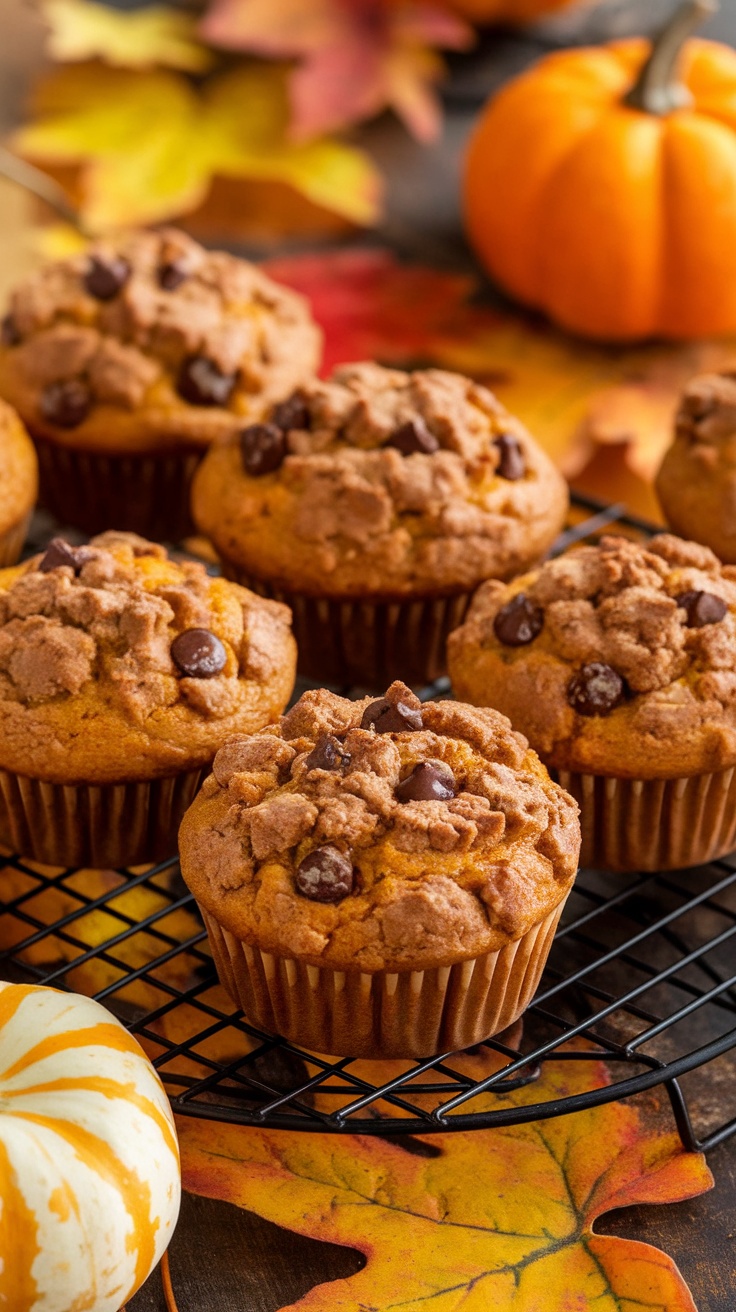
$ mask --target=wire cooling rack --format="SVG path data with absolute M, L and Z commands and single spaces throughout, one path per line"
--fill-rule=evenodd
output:
M 244 1124 L 332 1132 L 411 1134 L 502 1126 L 556 1116 L 660 1086 L 666 1091 L 683 1145 L 707 1150 L 736 1131 L 736 856 L 694 870 L 624 875 L 582 870 L 572 891 L 535 1002 L 512 1029 L 465 1054 L 442 1054 L 430 1060 L 380 1063 L 314 1054 L 251 1026 L 217 983 L 201 921 L 174 859 L 154 867 L 130 871 L 50 870 L 14 856 L 6 858 L 0 881 L 0 977 L 90 993 L 117 1014 L 151 1054 L 177 1113 Z M 652 528 L 617 507 L 575 496 L 569 525 L 554 548 L 558 552 L 609 527 L 640 538 Z M 538 1076 L 550 1060 L 570 1063 L 566 1096 L 546 1098 Z M 442 681 L 423 692 L 426 699 L 447 694 L 447 682 Z M 413 1150 L 432 1155 L 432 1144 L 412 1140 Z M 609 1082 L 601 1085 L 597 1058 L 605 1063 Z

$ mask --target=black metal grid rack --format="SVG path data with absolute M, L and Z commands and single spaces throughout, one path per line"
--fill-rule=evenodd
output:
M 663 1085 L 685 1147 L 708 1149 L 736 1131 L 736 856 L 698 869 L 666 873 L 615 875 L 583 869 L 572 891 L 535 1002 L 513 1029 L 466 1054 L 445 1054 L 420 1062 L 371 1063 L 310 1053 L 251 1026 L 218 985 L 196 907 L 181 880 L 176 859 L 141 871 L 52 871 L 15 857 L 7 857 L 0 884 L 0 975 L 6 979 L 47 984 L 91 994 L 115 1012 L 151 1053 L 177 1113 L 252 1125 L 335 1132 L 409 1134 L 499 1126 L 552 1117 Z M 569 526 L 556 546 L 559 551 L 610 526 L 635 537 L 651 533 L 651 527 L 614 507 L 576 496 Z M 576 1064 L 570 1093 L 550 1100 L 535 1096 L 535 1085 L 543 1065 L 553 1059 Z M 610 1082 L 600 1086 L 594 1058 L 606 1063 Z M 524 1086 L 523 1105 L 511 1105 L 506 1095 Z M 424 692 L 427 698 L 447 693 L 443 681 Z

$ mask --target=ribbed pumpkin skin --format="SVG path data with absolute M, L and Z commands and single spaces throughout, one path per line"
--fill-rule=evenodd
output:
M 138 1044 L 104 1008 L 88 999 L 42 987 L 0 984 L 0 1308 L 8 1312 L 117 1312 L 144 1281 L 165 1250 L 177 1220 L 180 1198 L 179 1152 L 170 1108 L 160 1081 Z
M 491 276 L 515 297 L 578 334 L 606 340 L 695 337 L 736 331 L 736 51 L 716 43 L 692 39 L 684 51 L 683 79 L 693 96 L 694 106 L 657 117 L 622 104 L 650 50 L 647 42 L 634 40 L 601 47 L 555 53 L 503 88 L 483 112 L 471 139 L 465 168 L 464 207 L 468 237 Z

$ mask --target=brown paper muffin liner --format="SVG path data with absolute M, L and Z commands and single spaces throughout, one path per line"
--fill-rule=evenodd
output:
M 26 538 L 31 517 L 30 512 L 0 535 L 0 567 L 11 566 L 19 560 Z
M 736 767 L 724 771 L 674 779 L 635 780 L 560 771 L 553 772 L 559 783 L 576 798 L 581 808 L 582 842 L 580 864 L 618 871 L 683 869 L 717 859 L 736 848 Z
M 204 453 L 201 449 L 186 446 L 160 453 L 143 452 L 128 455 L 110 454 L 66 447 L 32 433 L 39 459 L 40 487 L 39 502 L 63 524 L 76 527 L 90 536 L 108 529 L 131 531 L 154 540 L 179 541 L 194 530 L 189 508 L 191 481 Z
M 520 938 L 500 950 L 445 967 L 421 970 L 367 972 L 334 970 L 267 953 L 236 938 L 201 907 L 219 978 L 251 1023 L 310 1049 L 336 1055 L 379 1058 L 432 1056 L 440 1052 L 462 1050 L 506 1029 L 526 1010 L 537 988 L 566 898 L 549 915 Z
M 176 854 L 178 829 L 183 815 L 195 797 L 206 770 L 202 768 L 146 782 L 127 782 L 97 785 L 59 785 L 0 770 L 0 846 L 47 865 L 102 868 L 128 866 L 163 860 Z
M 223 574 L 260 595 L 286 603 L 292 609 L 294 634 L 298 648 L 298 669 L 301 674 L 329 684 L 347 684 L 383 690 L 396 678 L 412 686 L 423 686 L 446 673 L 446 643 L 450 632 L 462 623 L 473 595 L 473 590 L 450 595 L 421 597 L 415 599 L 351 600 L 315 597 L 278 588 L 223 559 Z

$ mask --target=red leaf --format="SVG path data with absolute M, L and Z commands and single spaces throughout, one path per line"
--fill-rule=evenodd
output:
M 472 31 L 465 23 L 436 5 L 407 0 L 295 0 L 215 0 L 201 25 L 201 34 L 208 42 L 271 57 L 300 59 L 292 77 L 293 137 L 303 140 L 373 115 L 391 106 L 416 136 L 425 141 L 436 135 L 441 118 L 432 85 L 442 76 L 445 67 L 433 47 L 463 49 L 473 41 Z

